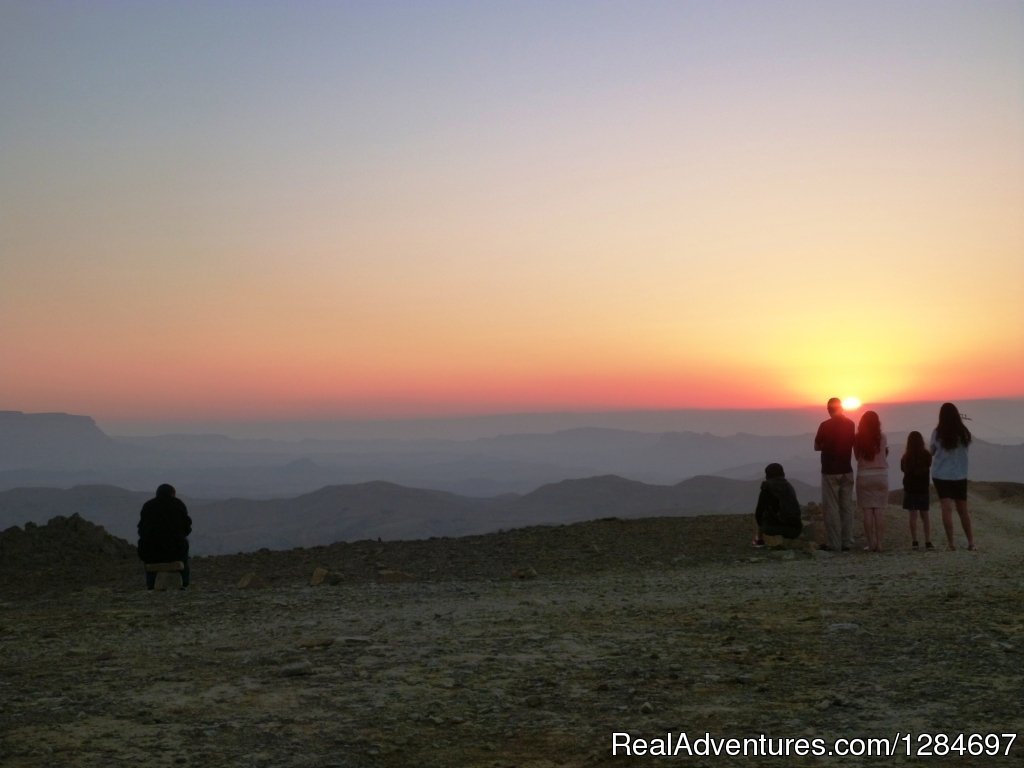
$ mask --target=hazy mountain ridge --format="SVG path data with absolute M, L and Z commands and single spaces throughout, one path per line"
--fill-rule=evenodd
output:
M 412 488 L 381 482 L 326 487 L 294 498 L 265 500 L 233 499 L 213 501 L 193 500 L 184 495 L 194 522 L 192 549 L 196 554 L 220 554 L 261 549 L 289 549 L 365 539 L 400 540 L 463 536 L 539 524 L 561 524 L 610 517 L 628 518 L 750 513 L 756 501 L 760 481 L 742 481 L 711 477 L 694 478 L 673 486 L 654 486 L 615 476 L 602 476 L 545 485 L 526 495 L 508 495 L 484 499 L 465 497 L 442 491 Z M 134 542 L 139 508 L 151 494 L 106 486 L 86 486 L 70 489 L 20 489 L 0 492 L 0 529 L 29 523 L 42 524 L 53 517 L 78 515 L 104 527 L 114 535 Z M 816 490 L 796 481 L 798 496 L 804 502 L 816 499 Z
M 718 435 L 790 435 L 813 431 L 825 415 L 824 399 L 820 405 L 771 409 L 732 408 L 726 409 L 692 408 L 495 414 L 382 420 L 318 419 L 314 421 L 263 421 L 208 423 L 183 429 L 180 423 L 151 424 L 139 433 L 140 425 L 108 425 L 107 434 L 162 434 L 162 438 L 138 438 L 144 440 L 160 439 L 173 433 L 232 435 L 232 439 L 260 442 L 330 443 L 339 441 L 391 445 L 400 441 L 410 442 L 437 441 L 463 442 L 503 435 L 540 434 L 593 428 L 648 433 L 679 432 L 711 433 Z M 998 444 L 1024 443 L 1024 397 L 965 400 L 957 401 L 976 437 Z M 865 405 L 879 411 L 886 431 L 930 431 L 936 421 L 940 400 Z
M 78 469 L 109 461 L 116 461 L 130 454 L 130 448 L 106 435 L 90 417 L 58 413 L 25 414 L 17 411 L 0 411 L 0 469 L 45 469 L 49 468 Z
M 33 486 L 111 485 L 146 492 L 169 480 L 196 498 L 288 498 L 329 486 L 383 480 L 410 487 L 432 488 L 468 496 L 491 497 L 507 493 L 525 493 L 559 480 L 613 474 L 650 484 L 671 485 L 691 476 L 714 475 L 744 480 L 761 479 L 765 463 L 779 460 L 786 468 L 788 476 L 816 486 L 819 482 L 818 456 L 813 450 L 813 432 L 773 436 L 739 432 L 728 437 L 707 432 L 645 432 L 596 427 L 502 435 L 468 440 L 299 440 L 235 439 L 219 435 L 171 435 L 147 438 L 111 438 L 86 417 L 0 413 L 0 489 Z M 971 479 L 1024 481 L 1024 445 L 993 444 L 977 438 L 971 452 Z M 906 431 L 889 431 L 891 457 L 900 455 Z M 898 461 L 893 462 L 892 483 L 898 482 Z M 25 431 L 32 423 L 40 425 L 36 436 Z
M 173 482 L 189 504 L 197 525 L 192 539 L 194 552 L 211 554 L 264 548 L 281 549 L 379 537 L 388 540 L 467 535 L 537 524 L 558 524 L 598 518 L 750 513 L 767 462 L 781 461 L 804 503 L 818 498 L 819 466 L 811 433 L 777 437 L 746 434 L 727 436 L 688 432 L 640 432 L 603 428 L 575 428 L 559 432 L 505 435 L 468 441 L 441 440 L 344 442 L 239 440 L 218 436 L 183 436 L 123 441 L 106 436 L 88 417 L 0 412 L 0 416 L 0 526 L 44 523 L 52 517 L 78 514 L 133 542 L 138 510 L 160 482 Z M 971 448 L 971 480 L 1024 482 L 1024 445 L 995 445 L 976 439 Z M 900 488 L 898 460 L 906 434 L 893 431 L 890 440 L 890 488 Z M 22 486 L 73 485 L 67 489 Z

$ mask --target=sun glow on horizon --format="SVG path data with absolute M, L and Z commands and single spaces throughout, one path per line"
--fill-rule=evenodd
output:
M 391 419 L 520 412 L 821 407 L 836 395 L 851 412 L 899 401 L 1024 397 L 1024 234 L 1019 213 L 1024 190 L 1024 113 L 1020 110 L 1023 4 L 812 4 L 796 17 L 763 3 L 652 3 L 641 15 L 622 4 L 590 4 L 571 14 L 509 4 L 412 4 L 397 13 L 386 4 L 142 4 L 130 15 L 111 2 L 58 14 L 45 3 L 18 3 L 18 23 L 1 25 L 4 173 L 0 177 L 4 258 L 0 259 L 0 410 L 81 412 L 106 420 Z

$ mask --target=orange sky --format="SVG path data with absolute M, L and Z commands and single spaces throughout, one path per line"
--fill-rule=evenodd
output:
M 856 395 L 866 402 L 1024 396 L 1024 7 L 1018 3 L 693 3 L 555 9 L 549 4 L 423 7 L 271 6 L 237 7 L 8 4 L 0 30 L 0 95 L 13 117 L 0 124 L 0 360 L 0 409 L 86 413 L 107 420 L 371 417 L 559 409 L 788 406 L 820 403 L 827 395 Z

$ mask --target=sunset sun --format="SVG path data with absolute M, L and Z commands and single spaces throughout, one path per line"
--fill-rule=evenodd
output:
M 861 400 L 856 397 L 850 396 L 842 398 L 842 405 L 845 411 L 856 411 L 861 405 Z

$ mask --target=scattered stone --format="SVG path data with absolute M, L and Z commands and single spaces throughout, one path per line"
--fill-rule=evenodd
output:
M 318 586 L 324 584 L 330 573 L 326 568 L 320 567 L 315 568 L 310 580 L 310 586 Z
M 312 664 L 308 661 L 301 661 L 285 665 L 280 668 L 280 674 L 284 677 L 296 677 L 312 675 L 314 670 Z
M 539 573 L 532 567 L 527 567 L 525 568 L 518 568 L 512 571 L 513 578 L 524 580 L 537 578 Z
M 334 644 L 335 640 L 333 637 L 313 637 L 299 642 L 299 647 L 307 649 L 321 649 L 329 647 Z
M 240 589 L 253 589 L 268 587 L 266 580 L 255 572 L 248 572 L 238 582 L 236 586 Z
M 861 630 L 861 628 L 859 624 L 848 622 L 837 622 L 829 625 L 826 629 L 827 632 L 857 632 Z

